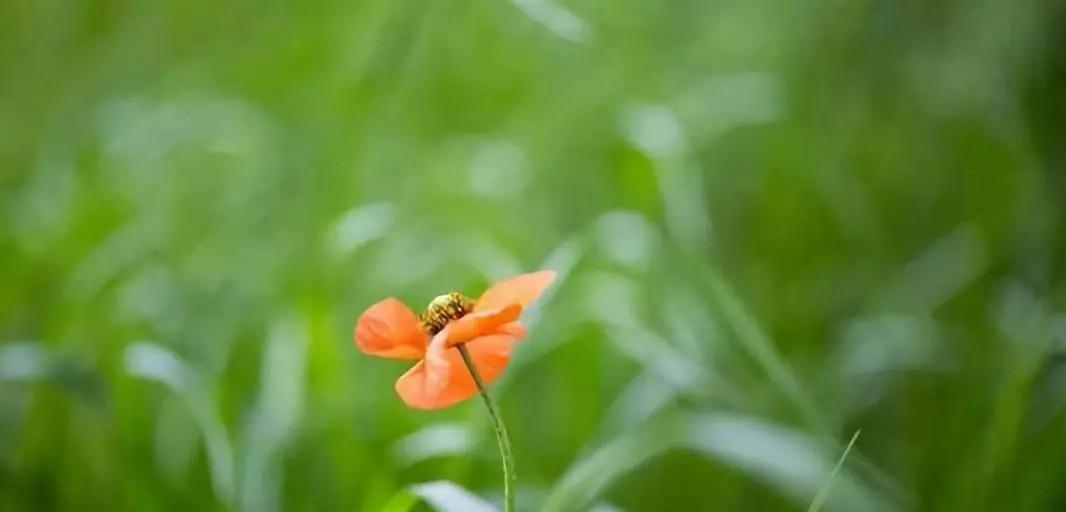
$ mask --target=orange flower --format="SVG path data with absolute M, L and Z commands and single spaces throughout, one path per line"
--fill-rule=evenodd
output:
M 523 309 L 535 300 L 556 277 L 553 271 L 540 271 L 510 278 L 494 284 L 475 302 L 455 293 L 436 297 L 422 315 L 418 316 L 399 300 L 388 298 L 373 305 L 360 316 L 354 330 L 355 345 L 364 353 L 380 357 L 421 360 L 396 381 L 396 391 L 408 406 L 425 409 L 444 408 L 477 394 L 477 388 L 455 345 L 465 344 L 481 377 L 486 384 L 495 380 L 507 366 L 514 343 L 525 335 L 525 330 L 517 321 Z

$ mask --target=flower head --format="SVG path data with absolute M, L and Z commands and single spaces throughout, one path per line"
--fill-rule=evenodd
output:
M 401 359 L 419 359 L 418 363 L 396 381 L 396 391 L 407 405 L 417 408 L 432 409 L 447 407 L 477 394 L 476 386 L 459 353 L 454 347 L 462 343 L 469 352 L 476 368 L 485 383 L 493 382 L 503 371 L 509 360 L 514 343 L 525 336 L 525 330 L 517 321 L 523 309 L 535 300 L 556 277 L 553 271 L 541 271 L 512 277 L 494 284 L 475 301 L 455 292 L 434 298 L 422 315 L 417 315 L 399 300 L 388 298 L 369 307 L 359 318 L 354 331 L 355 344 L 363 353 L 381 357 Z

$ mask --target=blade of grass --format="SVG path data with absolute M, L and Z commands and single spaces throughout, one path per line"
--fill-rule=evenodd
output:
M 835 466 L 829 474 L 826 480 L 815 496 L 806 512 L 819 512 L 827 499 L 834 480 L 854 444 L 861 433 L 861 429 L 855 432 Z
M 381 512 L 408 512 L 419 502 L 420 498 L 406 489 L 401 489 L 395 493 L 383 507 Z

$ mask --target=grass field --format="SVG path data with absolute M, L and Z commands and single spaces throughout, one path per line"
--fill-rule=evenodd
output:
M 479 511 L 502 499 L 499 460 L 487 415 L 478 399 L 432 413 L 405 408 L 392 387 L 408 364 L 363 356 L 352 346 L 352 328 L 361 310 L 390 295 L 419 307 L 453 289 L 473 296 L 500 277 L 543 268 L 559 272 L 557 283 L 524 318 L 530 333 L 493 389 L 513 436 L 520 511 L 968 511 L 1066 511 L 1066 5 L 1051 0 L 881 1 L 874 0 L 611 2 L 580 0 L 307 1 L 5 0 L 0 3 L 0 511 Z M 837 472 L 833 469 L 855 431 L 862 430 Z

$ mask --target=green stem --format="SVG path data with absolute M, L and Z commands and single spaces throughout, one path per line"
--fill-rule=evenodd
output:
M 467 368 L 473 379 L 481 396 L 485 403 L 492 420 L 502 461 L 504 478 L 504 484 L 505 512 L 514 512 L 514 487 L 516 480 L 513 458 L 508 434 L 501 415 L 495 402 L 488 393 L 465 345 L 461 344 L 456 347 L 459 351 Z

